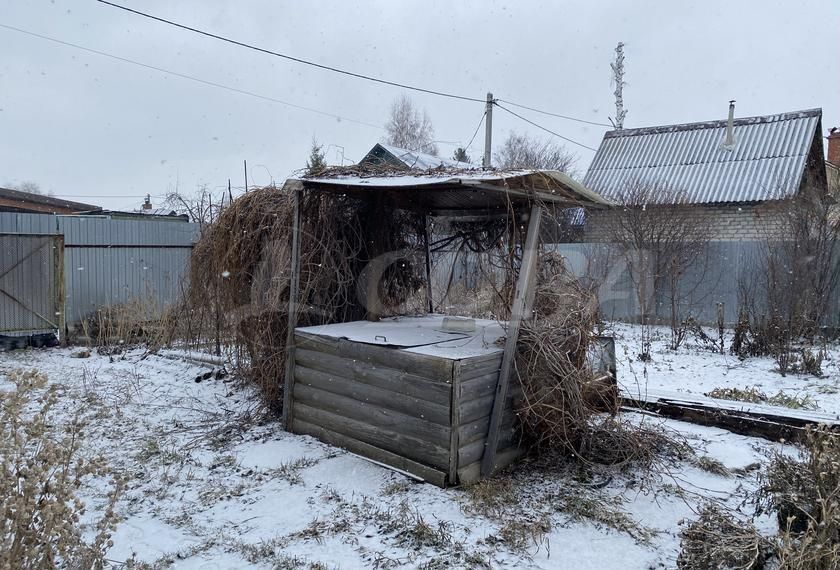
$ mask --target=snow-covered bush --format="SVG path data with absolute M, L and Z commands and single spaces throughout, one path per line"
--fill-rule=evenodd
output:
M 110 536 L 117 523 L 114 507 L 123 486 L 121 480 L 115 480 L 108 497 L 105 513 L 96 524 L 96 534 L 90 542 L 84 539 L 81 518 L 86 508 L 77 493 L 86 477 L 107 477 L 110 473 L 104 460 L 83 458 L 80 452 L 83 425 L 77 419 L 65 425 L 56 424 L 52 412 L 58 398 L 56 385 L 48 386 L 46 377 L 38 373 L 14 371 L 9 378 L 14 387 L 11 391 L 0 391 L 0 521 L 0 568 L 22 570 L 60 567 L 81 568 L 103 568 L 105 551 L 112 545 Z

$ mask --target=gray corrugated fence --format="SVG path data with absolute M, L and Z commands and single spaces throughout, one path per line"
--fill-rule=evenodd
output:
M 180 221 L 158 220 L 115 219 L 105 216 L 60 216 L 45 214 L 24 214 L 0 212 L 0 232 L 28 234 L 56 234 L 64 236 L 65 254 L 66 318 L 68 325 L 79 322 L 101 307 L 137 299 L 163 307 L 175 301 L 180 294 L 183 280 L 187 274 L 192 246 L 198 235 L 197 225 Z
M 737 321 L 739 309 L 739 291 L 743 286 L 752 287 L 754 296 L 760 295 L 760 284 L 765 282 L 762 265 L 764 243 L 756 241 L 723 241 L 708 243 L 705 254 L 689 267 L 680 280 L 679 312 L 682 317 L 691 315 L 701 323 L 712 325 L 716 321 L 718 304 L 723 304 L 725 322 L 730 326 Z M 606 319 L 637 320 L 640 316 L 636 284 L 641 280 L 631 278 L 628 262 L 616 244 L 602 243 L 571 243 L 545 246 L 560 253 L 566 258 L 573 273 L 583 279 L 590 279 L 597 284 L 601 313 Z M 653 293 L 651 286 L 654 317 L 664 321 L 670 317 L 670 296 L 667 287 Z M 823 324 L 833 326 L 840 324 L 840 290 L 832 296 Z M 767 300 L 753 298 L 758 305 Z

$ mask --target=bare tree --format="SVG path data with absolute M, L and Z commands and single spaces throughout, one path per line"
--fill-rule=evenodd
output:
M 18 183 L 7 183 L 5 186 L 6 188 L 28 193 L 42 195 L 52 196 L 53 192 L 46 192 L 42 191 L 38 183 L 33 181 L 25 181 Z
M 164 201 L 164 205 L 179 214 L 186 214 L 191 222 L 199 224 L 201 230 L 216 219 L 226 202 L 231 202 L 227 191 L 223 191 L 214 196 L 205 186 L 201 186 L 193 195 L 184 195 L 177 190 L 167 193 Z
M 549 140 L 531 138 L 526 134 L 519 134 L 511 132 L 499 151 L 495 153 L 494 157 L 498 167 L 504 169 L 533 169 L 556 170 L 571 174 L 578 158 L 562 145 Z
M 392 102 L 389 119 L 385 126 L 387 133 L 386 142 L 394 146 L 408 150 L 422 152 L 434 155 L 438 155 L 438 150 L 434 140 L 435 132 L 431 120 L 425 110 L 421 111 L 415 107 L 411 99 L 404 94 Z
M 759 259 L 753 275 L 754 285 L 740 282 L 742 318 L 752 337 L 746 343 L 742 337 L 733 349 L 743 355 L 772 354 L 782 375 L 798 366 L 804 370 L 819 375 L 820 364 L 803 346 L 800 356 L 795 353 L 794 346 L 804 341 L 811 342 L 826 322 L 833 297 L 837 295 L 840 278 L 840 222 L 831 194 L 814 187 L 804 187 L 796 198 L 787 203 L 776 218 L 776 223 L 768 225 L 766 236 L 762 239 Z
M 666 297 L 669 304 L 669 318 L 672 337 L 671 348 L 676 350 L 685 338 L 686 332 L 682 310 L 685 300 L 697 284 L 684 282 L 689 267 L 702 274 L 705 264 L 710 231 L 708 217 L 685 203 L 680 193 L 664 185 L 643 183 L 634 180 L 623 189 L 620 209 L 613 210 L 609 225 L 612 240 L 620 245 L 636 292 L 643 326 L 648 326 L 656 311 L 656 297 Z M 649 345 L 643 339 L 642 358 L 649 358 Z

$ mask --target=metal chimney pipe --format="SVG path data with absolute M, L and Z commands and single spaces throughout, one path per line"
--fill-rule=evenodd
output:
M 734 129 L 733 124 L 734 120 L 735 100 L 730 100 L 729 105 L 729 112 L 726 131 L 726 136 L 723 145 L 727 150 L 731 150 L 735 147 Z

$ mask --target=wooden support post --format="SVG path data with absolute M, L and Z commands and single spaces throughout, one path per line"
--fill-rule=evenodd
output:
M 289 293 L 288 324 L 286 344 L 286 356 L 282 413 L 284 430 L 291 430 L 293 417 L 292 402 L 292 396 L 294 385 L 295 331 L 297 323 L 299 305 L 300 257 L 301 195 L 303 190 L 295 188 L 293 192 L 294 207 L 292 225 L 292 242 Z
M 426 283 L 426 297 L 429 313 L 434 313 L 434 308 L 432 292 L 431 267 L 430 260 L 430 240 L 428 222 L 428 218 L 426 214 L 423 214 L 422 221 L 424 228 L 425 269 Z
M 542 215 L 542 206 L 535 204 L 531 208 L 521 267 L 517 281 L 510 318 L 508 325 L 504 350 L 490 421 L 481 468 L 481 477 L 489 477 L 494 470 L 498 444 L 505 406 L 509 390 L 510 378 L 516 353 L 516 347 L 522 320 L 528 317 L 525 313 L 537 266 L 539 233 Z
M 67 336 L 66 315 L 66 292 L 64 262 L 64 247 L 65 243 L 63 235 L 56 235 L 53 240 L 54 252 L 53 258 L 54 264 L 54 285 L 56 293 L 56 311 L 57 323 L 60 341 L 62 346 L 67 346 L 68 342 Z
M 455 361 L 453 364 L 452 385 L 450 399 L 450 440 L 449 444 L 450 456 L 450 461 L 447 481 L 449 485 L 454 485 L 458 484 L 458 472 L 460 457 L 460 430 L 461 424 L 460 420 L 461 402 L 461 367 L 462 361 Z

